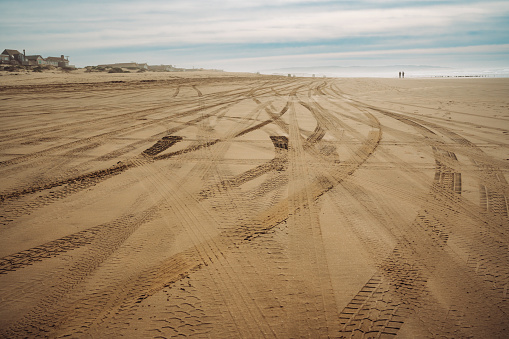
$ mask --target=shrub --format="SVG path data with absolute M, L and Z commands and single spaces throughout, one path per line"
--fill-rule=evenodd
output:
M 66 67 L 61 67 L 62 72 L 69 73 L 71 71 L 75 70 L 75 68 L 74 67 L 64 66 Z
M 123 68 L 120 68 L 116 67 L 111 69 L 107 72 L 110 73 L 123 73 L 125 72 L 121 69 Z

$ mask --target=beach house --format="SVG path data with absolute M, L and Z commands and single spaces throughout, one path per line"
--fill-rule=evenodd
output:
M 63 55 L 59 57 L 50 57 L 44 58 L 40 55 L 32 55 L 26 56 L 25 49 L 22 53 L 17 50 L 9 49 L 5 49 L 0 56 L 0 64 L 18 65 L 29 66 L 34 66 L 51 65 L 57 67 L 75 67 L 69 64 L 68 58 Z
M 64 57 L 64 55 L 59 56 L 61 57 L 48 57 L 44 60 L 46 60 L 46 64 L 58 67 L 69 67 L 69 60 Z
M 26 60 L 27 60 L 29 65 L 32 66 L 38 66 L 45 65 L 47 64 L 45 59 L 40 55 L 28 55 L 30 56 L 26 56 Z
M 2 63 L 4 63 L 16 65 L 16 64 L 23 65 L 28 64 L 25 58 L 25 54 L 16 50 L 6 49 L 2 52 Z

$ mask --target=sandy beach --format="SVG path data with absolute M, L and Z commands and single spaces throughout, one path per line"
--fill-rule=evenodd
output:
M 255 74 L 198 72 L 121 74 L 91 73 L 1 74 L 0 83 L 0 337 L 175 338 L 505 338 L 509 337 L 509 136 L 509 79 L 461 79 L 293 78 Z

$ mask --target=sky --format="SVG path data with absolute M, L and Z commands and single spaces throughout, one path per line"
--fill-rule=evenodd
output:
M 39 54 L 44 57 L 66 55 L 71 63 L 79 67 L 116 62 L 146 62 L 150 64 L 170 64 L 178 67 L 222 69 L 228 71 L 248 71 L 253 72 L 286 67 L 337 66 L 426 65 L 449 67 L 492 68 L 509 68 L 509 1 L 364 0 L 343 1 L 309 0 L 92 0 L 0 0 L 0 49 L 26 49 L 27 55 Z

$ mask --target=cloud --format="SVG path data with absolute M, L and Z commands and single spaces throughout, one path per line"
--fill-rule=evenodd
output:
M 429 48 L 385 49 L 361 51 L 349 51 L 326 53 L 285 54 L 270 56 L 264 56 L 216 60 L 212 63 L 230 65 L 233 70 L 239 70 L 248 65 L 257 65 L 251 71 L 288 66 L 325 66 L 338 65 L 349 66 L 356 65 L 373 66 L 402 64 L 431 65 L 454 67 L 471 67 L 470 59 L 474 58 L 483 62 L 482 66 L 503 67 L 508 64 L 490 63 L 497 56 L 504 58 L 509 54 L 509 44 L 502 45 L 484 45 L 453 47 Z
M 430 48 L 509 43 L 506 32 L 509 28 L 509 1 L 416 1 L 370 0 L 348 1 L 258 0 L 247 1 L 227 0 L 150 1 L 115 0 L 109 1 L 85 0 L 77 2 L 66 0 L 41 1 L 27 0 L 22 7 L 18 1 L 5 0 L 2 5 L 4 10 L 0 16 L 0 30 L 10 34 L 1 34 L 0 43 L 9 48 L 25 47 L 43 52 L 69 50 L 79 53 L 86 53 L 92 50 L 103 53 L 134 53 L 152 50 L 183 50 L 213 51 L 212 55 L 202 54 L 203 60 L 213 57 L 217 60 L 223 60 L 225 56 L 213 49 L 223 49 L 230 55 L 242 58 L 247 51 L 269 57 L 285 54 L 288 58 L 292 53 L 313 55 L 312 50 L 333 53 L 342 51 L 358 53 L 364 50 L 384 50 L 407 48 L 414 51 L 418 46 Z
M 103 22 L 103 30 L 113 23 L 113 27 L 117 28 L 114 36 L 129 45 L 129 37 L 141 37 L 147 42 L 172 44 L 179 43 L 259 43 L 337 39 L 346 37 L 365 36 L 384 36 L 397 34 L 416 35 L 431 35 L 456 33 L 480 24 L 489 25 L 491 20 L 503 13 L 509 13 L 509 2 L 479 3 L 468 6 L 444 5 L 400 8 L 352 9 L 345 10 L 338 6 L 325 7 L 321 6 L 301 7 L 297 6 L 281 7 L 263 7 L 251 5 L 249 9 L 236 7 L 227 9 L 211 6 L 214 2 L 208 3 L 202 7 L 179 9 L 167 9 L 167 4 L 154 12 L 137 8 L 119 9 L 121 16 L 113 19 L 107 24 Z M 126 18 L 130 19 L 126 22 L 122 22 Z
M 469 46 L 457 47 L 435 48 L 396 49 L 362 51 L 337 52 L 331 53 L 306 54 L 296 55 L 295 54 L 250 58 L 223 60 L 226 61 L 241 60 L 245 61 L 266 60 L 280 60 L 305 59 L 309 60 L 324 59 L 353 58 L 367 57 L 372 56 L 395 55 L 441 55 L 445 54 L 452 55 L 474 54 L 501 53 L 509 53 L 509 44 L 505 44 L 503 45 L 487 45 Z

